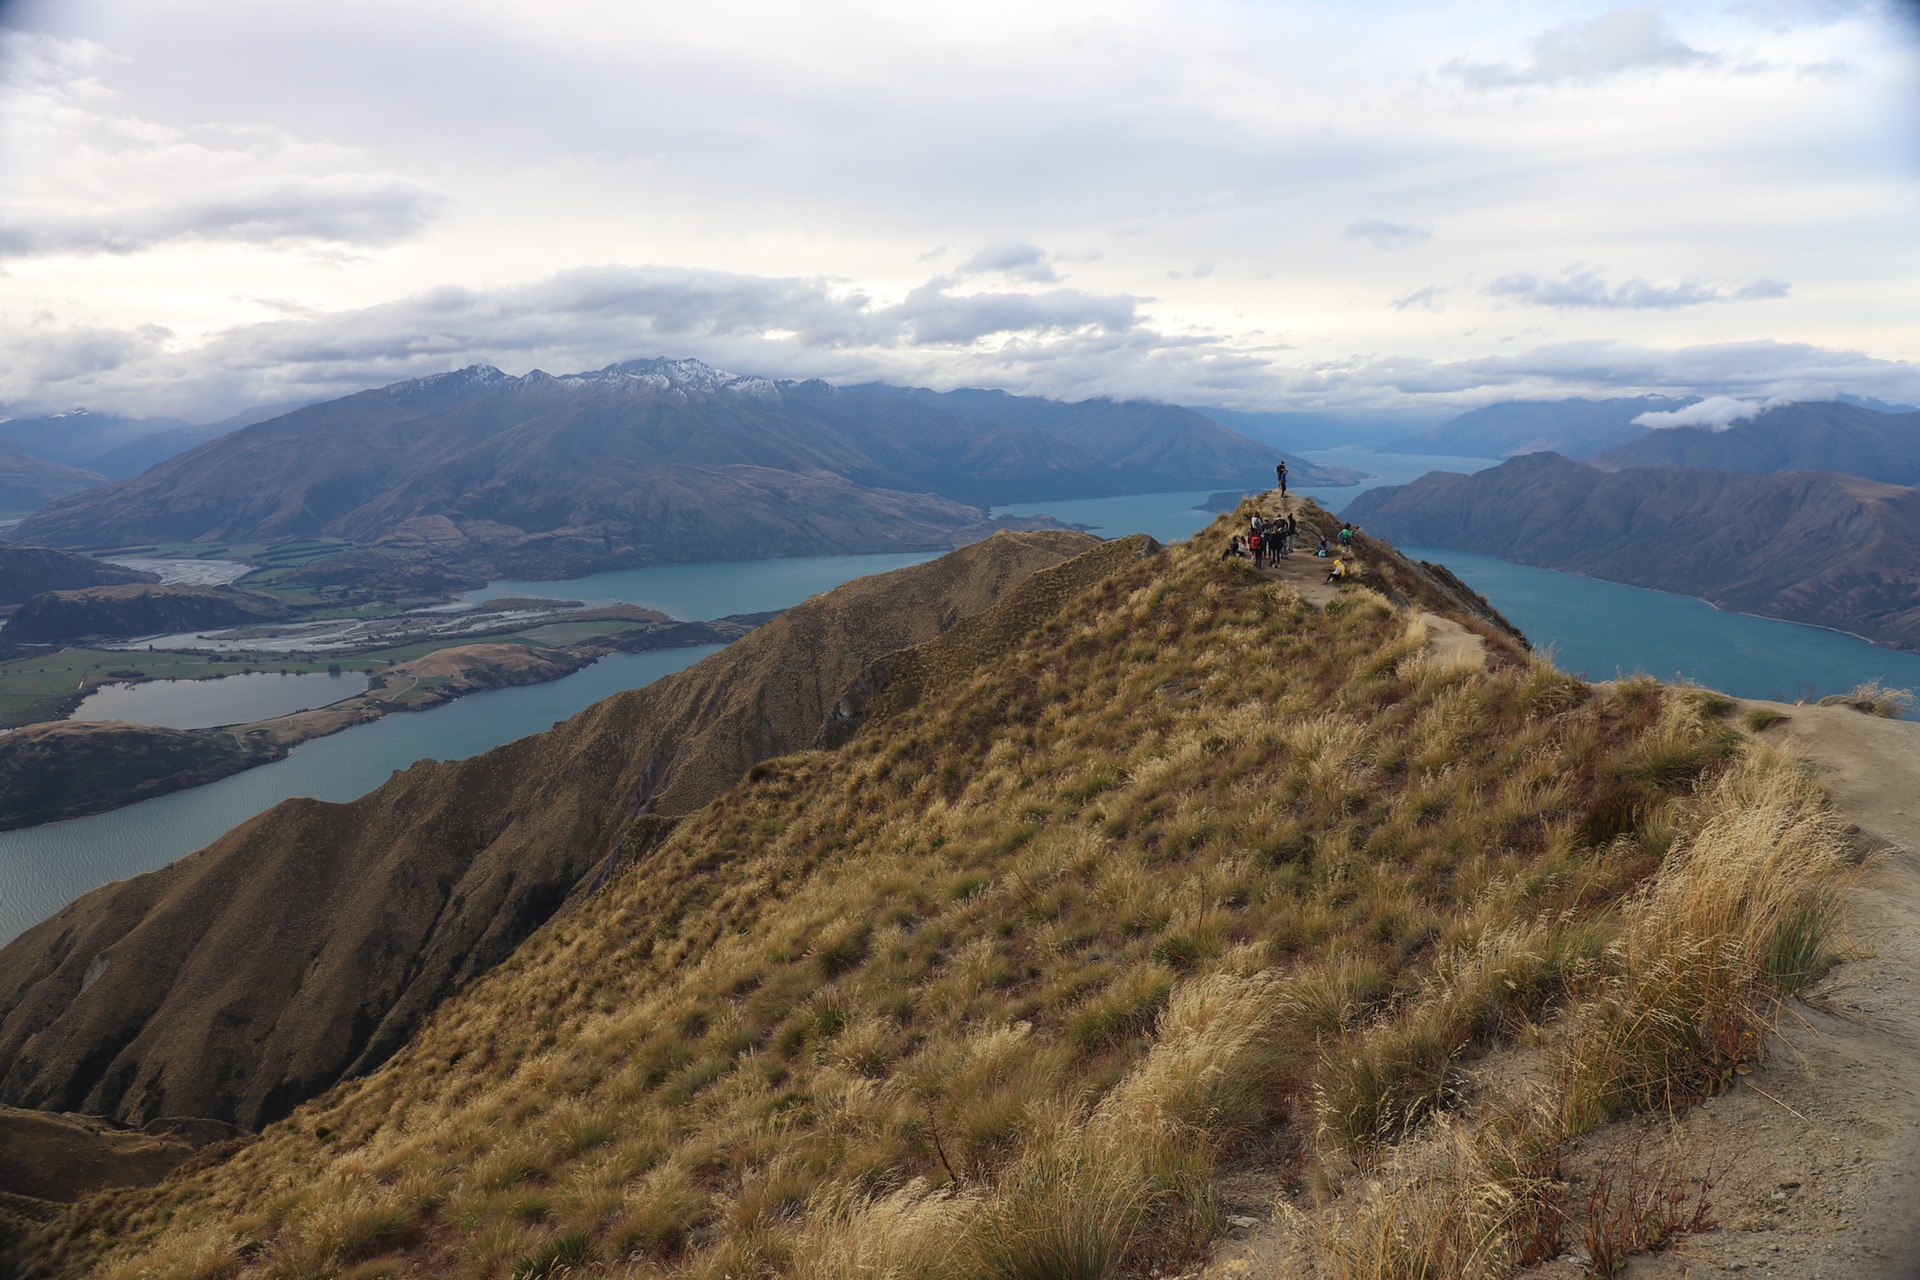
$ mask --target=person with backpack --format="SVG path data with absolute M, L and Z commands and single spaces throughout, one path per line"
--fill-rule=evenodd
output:
M 1286 461 L 1282 460 L 1277 464 L 1276 470 L 1278 487 L 1282 495 L 1284 505 L 1287 495 L 1289 471 Z
M 1354 544 L 1355 535 L 1358 531 L 1349 523 L 1344 522 L 1337 536 L 1340 545 L 1343 550 L 1351 550 Z

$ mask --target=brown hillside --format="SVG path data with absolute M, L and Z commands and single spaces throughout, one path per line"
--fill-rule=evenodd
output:
M 435 1015 L 386 1065 L 311 1102 L 218 1168 L 78 1206 L 31 1244 L 36 1275 L 261 1279 L 301 1276 L 916 1278 L 1186 1275 L 1225 1220 L 1219 1176 L 1240 1161 L 1305 1197 L 1358 1200 L 1395 1145 L 1460 1099 L 1461 1070 L 1500 1044 L 1540 1045 L 1564 1009 L 1582 1045 L 1646 1024 L 1695 1026 L 1685 1000 L 1647 1010 L 1629 965 L 1668 923 L 1688 947 L 1690 920 L 1654 912 L 1702 901 L 1744 923 L 1738 939 L 1704 936 L 1705 976 L 1721 991 L 1717 956 L 1773 954 L 1802 899 L 1760 895 L 1727 841 L 1769 785 L 1824 838 L 1804 784 L 1762 754 L 1746 766 L 1728 700 L 1633 680 L 1596 690 L 1496 641 L 1470 661 L 1436 647 L 1433 624 L 1364 585 L 1421 569 L 1364 546 L 1362 584 L 1304 590 L 1218 554 L 1225 519 L 1200 541 L 1126 560 L 1024 633 L 987 616 L 927 648 L 918 700 L 858 728 L 840 748 L 773 759 L 676 827 Z M 1753 1025 L 1715 1014 L 1702 1042 L 1626 1044 L 1597 1077 L 1576 1057 L 1556 1077 L 1581 1115 L 1683 1106 L 1751 1062 Z M 1522 1159 L 1476 1199 L 1540 1212 L 1488 1241 L 1485 1268 L 1383 1264 L 1373 1275 L 1504 1274 L 1507 1261 L 1560 1255 L 1555 1201 L 1525 1194 L 1541 1153 L 1514 1145 Z M 1743 1009 L 1757 979 L 1728 968 L 1725 988 Z M 1657 875 L 1665 896 L 1634 895 Z
M 637 813 L 680 815 L 703 806 L 755 762 L 811 743 L 827 709 L 860 670 L 883 653 L 922 641 L 986 606 L 1028 575 L 1101 544 L 1083 533 L 1004 534 L 931 563 L 855 582 L 798 606 L 723 652 L 680 674 L 602 702 L 552 730 L 458 763 L 421 762 L 351 805 L 291 800 L 168 868 L 89 893 L 0 951 L 0 1100 L 22 1106 L 87 1111 L 137 1123 L 161 1114 L 199 1114 L 257 1127 L 342 1077 L 374 1067 L 401 1046 L 435 1005 L 501 960 L 620 847 Z
M 76 722 L 60 721 L 26 726 L 0 737 L 0 831 L 94 813 L 216 780 L 280 755 L 265 743 L 242 740 L 230 734 L 189 731 L 114 722 Z
M 1408 485 L 1376 489 L 1356 498 L 1342 513 L 1371 531 L 1405 544 L 1456 547 L 1535 565 L 1699 597 L 1724 608 L 1848 631 L 1883 644 L 1920 651 L 1920 490 L 1827 472 L 1793 472 L 1771 475 L 1642 467 L 1612 472 L 1548 454 L 1533 454 L 1469 476 L 1435 471 Z

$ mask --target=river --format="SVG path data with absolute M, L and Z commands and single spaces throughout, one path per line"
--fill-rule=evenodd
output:
M 297 747 L 287 759 L 198 788 L 104 814 L 0 835 L 0 944 L 94 886 L 166 865 L 282 799 L 303 795 L 341 802 L 357 797 L 420 758 L 457 759 L 546 728 L 603 698 L 686 667 L 712 648 L 611 656 L 560 681 L 478 694 L 423 712 L 396 715 Z M 1896 686 L 1920 688 L 1920 656 L 1879 648 L 1838 632 L 1719 611 L 1698 601 L 1448 550 L 1414 548 L 1414 554 L 1449 564 L 1564 667 L 1601 678 L 1632 671 L 1690 679 L 1746 697 L 1814 697 L 1846 690 L 1874 676 Z M 560 581 L 507 581 L 470 594 L 476 600 L 519 596 L 636 603 L 692 620 L 783 608 L 854 577 L 924 561 L 929 553 L 664 566 Z M 1108 537 L 1144 531 L 1166 542 L 1189 536 L 1213 517 L 1194 508 L 1210 495 L 1188 492 L 1021 505 L 997 510 L 1003 514 L 1050 514 Z M 1494 460 L 1417 457 L 1338 449 L 1305 456 L 1376 473 L 1368 485 L 1403 482 L 1432 468 L 1471 471 Z M 1337 510 L 1362 489 L 1301 490 Z

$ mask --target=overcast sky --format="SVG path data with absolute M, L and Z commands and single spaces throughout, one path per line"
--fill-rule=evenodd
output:
M 62 0 L 0 7 L 0 404 L 15 413 L 79 407 L 213 419 L 252 404 L 335 394 L 475 362 L 564 373 L 641 355 L 692 355 L 743 373 L 1008 388 L 1057 395 L 1124 394 L 1250 409 L 1463 407 L 1520 396 L 1660 391 L 1749 398 L 1856 393 L 1920 402 L 1920 61 L 1907 13 L 1881 0 L 1760 0 L 1662 4 L 1067 2 L 519 0 Z

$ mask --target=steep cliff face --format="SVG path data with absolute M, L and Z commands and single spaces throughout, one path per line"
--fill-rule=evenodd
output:
M 1920 651 L 1920 491 L 1849 476 L 1810 472 L 1756 475 L 1640 467 L 1615 472 L 1534 453 L 1471 476 L 1434 472 L 1410 484 L 1362 493 L 1343 513 L 1372 532 L 1404 544 L 1454 547 L 1636 585 L 1693 595 L 1726 608 L 1849 631 L 1880 643 Z
M 369 1070 L 395 1051 L 442 1000 L 500 961 L 574 893 L 655 837 L 670 819 L 702 807 L 762 759 L 808 746 L 845 685 L 881 654 L 925 641 L 985 608 L 1035 573 L 1089 554 L 1093 569 L 1138 550 L 1071 532 L 1004 534 L 931 563 L 855 582 L 803 604 L 688 671 L 600 703 L 554 729 L 460 763 L 422 762 L 350 805 L 291 800 L 168 868 L 87 894 L 0 951 L 0 1100 L 16 1105 L 104 1114 L 135 1123 L 161 1115 L 201 1115 L 257 1127 L 347 1075 Z

